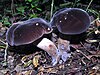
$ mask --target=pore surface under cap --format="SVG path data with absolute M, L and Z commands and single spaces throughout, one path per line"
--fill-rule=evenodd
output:
M 20 24 L 15 23 L 17 24 L 11 26 L 8 30 L 6 34 L 6 38 L 8 43 L 12 46 L 14 46 L 15 44 L 15 46 L 27 44 L 31 43 L 38 39 L 44 34 L 46 33 L 46 28 L 48 27 L 49 29 L 48 23 L 44 20 L 40 18 L 33 18 L 35 19 L 26 20 L 28 21 L 23 21 L 23 23 L 18 23 Z

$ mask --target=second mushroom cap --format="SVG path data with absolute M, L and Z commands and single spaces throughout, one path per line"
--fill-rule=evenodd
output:
M 59 31 L 60 32 L 64 34 L 79 34 L 87 30 L 90 24 L 90 21 L 89 16 L 87 12 L 81 9 L 77 8 L 63 8 L 65 9 L 61 9 L 54 14 L 52 20 L 51 18 L 51 22 L 50 22 L 52 27 L 57 27 L 57 28 Z

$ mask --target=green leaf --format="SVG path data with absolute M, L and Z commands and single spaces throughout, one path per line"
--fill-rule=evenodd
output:
M 5 12 L 11 13 L 11 10 L 6 9 Z
M 7 48 L 4 46 L 0 46 L 0 48 Z
M 30 14 L 30 16 L 29 14 L 30 18 L 37 18 L 38 15 L 36 14 Z
M 42 9 L 38 8 L 36 8 L 37 10 L 42 11 Z
M 87 11 L 95 15 L 97 16 L 95 17 L 99 17 L 99 13 L 95 10 L 91 9 L 88 9 Z
M 9 18 L 4 18 L 3 20 L 3 24 L 6 25 L 10 25 L 10 23 L 8 19 Z
M 25 7 L 17 7 L 16 9 L 20 12 L 24 13 L 25 9 Z
M 72 2 L 68 2 L 66 3 L 60 4 L 61 7 L 68 6 L 72 4 Z
M 31 4 L 31 7 L 34 8 L 35 6 Z
M 32 2 L 32 0 L 27 0 L 28 2 Z

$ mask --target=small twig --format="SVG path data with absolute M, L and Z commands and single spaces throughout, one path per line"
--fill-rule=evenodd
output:
M 5 45 L 6 45 L 4 58 L 5 63 L 4 66 L 8 65 L 7 64 L 7 55 L 8 43 L 3 42 L 5 41 L 0 40 L 0 42 L 1 42 Z
M 89 4 L 86 9 L 86 12 L 88 10 L 90 6 L 93 1 L 94 0 L 91 0 L 89 3 Z
M 81 41 L 80 43 L 86 51 L 90 53 L 88 49 L 87 51 L 87 49 Z
M 76 49 L 76 51 L 80 53 L 84 56 L 89 60 L 90 60 L 90 58 L 80 50 L 72 46 L 72 47 Z
M 14 7 L 14 0 L 12 0 L 11 5 L 11 10 L 13 18 L 14 18 L 14 14 L 13 16 L 14 13 L 14 9 L 13 11 Z M 12 22 L 13 24 L 13 19 Z
M 54 0 L 52 0 L 51 7 L 51 11 L 50 18 L 51 20 L 53 12 Z
M 5 42 L 0 39 L 0 42 L 4 44 L 5 45 L 7 45 Z
M 73 8 L 74 8 L 77 2 L 77 0 L 75 0 L 74 5 L 73 3 Z
M 88 51 L 82 42 L 80 42 L 80 43 L 86 51 Z
M 97 18 L 94 20 L 89 24 L 92 24 L 96 21 L 100 19 L 98 18 Z
M 5 62 L 7 62 L 7 55 L 8 43 L 6 43 L 5 53 L 4 58 Z
M 84 58 L 83 56 L 81 60 L 84 65 L 86 65 L 86 62 L 84 60 L 85 56 Z
M 100 63 L 94 63 L 92 64 L 91 64 L 87 66 L 85 66 L 79 70 L 76 70 L 75 74 L 76 73 L 84 71 L 86 71 L 84 70 L 92 67 Z M 67 69 L 65 73 L 68 74 L 74 73 L 72 72 L 67 72 Z
M 85 56 L 89 61 L 91 59 L 85 54 L 81 51 L 77 49 L 75 50 Z

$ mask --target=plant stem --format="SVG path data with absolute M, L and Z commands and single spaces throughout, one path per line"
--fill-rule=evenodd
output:
M 77 2 L 77 0 L 75 0 L 74 5 L 73 3 L 73 8 L 74 8 Z
M 94 0 L 91 0 L 89 4 L 86 9 L 86 12 L 88 10 L 90 6 L 93 1 Z
M 13 18 L 14 18 L 14 0 L 12 0 L 11 5 L 11 10 Z M 13 24 L 13 19 L 12 22 Z
M 5 45 L 6 45 L 4 57 L 5 64 L 3 65 L 6 66 L 7 64 L 7 55 L 8 43 L 6 43 L 0 39 L 0 42 L 4 44 Z
M 4 58 L 5 62 L 7 62 L 7 55 L 8 43 L 6 43 L 5 53 Z
M 55 0 L 52 0 L 51 7 L 50 19 L 52 18 L 53 11 L 54 1 Z
M 0 42 L 4 44 L 5 46 L 6 44 L 6 43 L 0 39 Z

